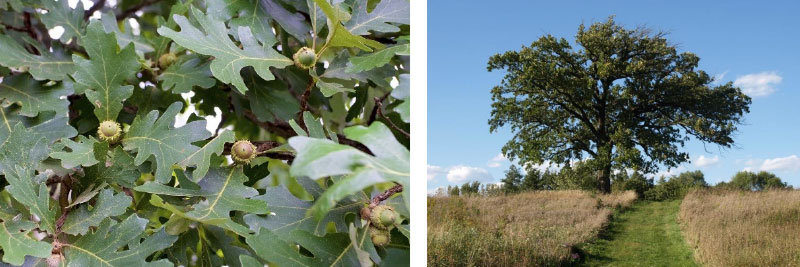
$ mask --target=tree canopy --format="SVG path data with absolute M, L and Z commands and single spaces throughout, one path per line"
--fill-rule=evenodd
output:
M 601 192 L 610 192 L 610 175 L 612 169 L 635 168 L 645 173 L 653 173 L 663 167 L 674 167 L 689 160 L 689 154 L 680 150 L 690 137 L 729 149 L 734 143 L 733 135 L 749 110 L 751 99 L 731 83 L 715 85 L 712 76 L 698 68 L 700 57 L 690 52 L 679 53 L 677 47 L 666 39 L 666 34 L 641 27 L 629 29 L 617 24 L 612 17 L 605 22 L 579 27 L 575 40 L 575 48 L 567 39 L 546 35 L 517 51 L 510 51 L 492 56 L 487 67 L 489 71 L 503 71 L 505 75 L 500 83 L 491 90 L 493 103 L 489 125 L 492 132 L 508 125 L 514 135 L 502 149 L 507 157 L 538 165 L 548 160 L 555 164 L 567 164 L 575 160 L 587 159 L 596 172 L 598 188 Z

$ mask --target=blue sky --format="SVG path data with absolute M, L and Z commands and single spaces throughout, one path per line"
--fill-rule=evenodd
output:
M 738 148 L 722 150 L 716 145 L 703 146 L 700 142 L 692 141 L 683 149 L 691 155 L 692 161 L 670 171 L 675 174 L 689 170 L 702 170 L 709 184 L 728 180 L 737 172 L 745 169 L 771 171 L 795 187 L 800 187 L 800 75 L 800 20 L 797 16 L 800 6 L 796 1 L 686 1 L 547 1 L 541 4 L 530 1 L 469 1 L 435 0 L 428 3 L 428 190 L 469 181 L 498 182 L 510 163 L 500 155 L 501 148 L 513 135 L 507 128 L 489 134 L 488 121 L 491 109 L 490 89 L 501 81 L 502 72 L 486 72 L 487 59 L 492 55 L 510 50 L 517 50 L 546 34 L 563 37 L 573 43 L 579 25 L 605 21 L 609 15 L 615 15 L 616 22 L 630 28 L 640 25 L 670 32 L 667 39 L 679 45 L 679 52 L 690 51 L 701 57 L 700 69 L 721 78 L 722 82 L 733 81 L 753 98 L 751 109 L 735 138 Z

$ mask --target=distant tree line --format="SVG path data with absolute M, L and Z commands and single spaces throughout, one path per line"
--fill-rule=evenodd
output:
M 643 199 L 655 201 L 662 201 L 683 198 L 689 190 L 696 188 L 715 188 L 731 190 L 757 191 L 777 189 L 793 189 L 773 173 L 763 171 L 758 172 L 742 171 L 735 174 L 731 180 L 711 186 L 706 182 L 702 171 L 688 171 L 667 178 L 661 175 L 656 182 L 653 178 L 647 178 L 638 170 L 630 171 L 619 171 L 613 174 L 611 181 L 612 191 L 622 191 L 633 190 Z M 591 166 L 582 162 L 578 162 L 555 171 L 548 169 L 542 170 L 535 168 L 528 168 L 524 170 L 512 164 L 505 172 L 505 176 L 500 183 L 482 184 L 477 181 L 469 182 L 459 186 L 449 186 L 437 193 L 453 196 L 466 195 L 500 195 L 539 190 L 580 190 L 597 191 L 597 180 L 591 170 Z

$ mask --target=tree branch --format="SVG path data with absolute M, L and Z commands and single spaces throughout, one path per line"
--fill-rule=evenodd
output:
M 105 6 L 105 4 L 106 0 L 96 0 L 91 8 L 85 11 L 84 16 L 84 20 L 88 20 L 90 16 L 91 17 L 94 12 L 99 10 Z
M 126 9 L 118 15 L 116 17 L 117 21 L 120 21 L 134 14 L 141 9 L 145 7 L 156 3 L 160 1 L 161 0 L 144 0 L 138 4 Z
M 392 128 L 397 131 L 409 138 L 410 138 L 410 134 L 405 131 L 397 126 L 387 117 L 383 114 L 382 110 L 382 106 L 381 99 L 380 99 L 376 97 L 375 99 L 376 103 L 375 105 L 377 114 L 381 116 L 384 120 L 386 120 L 391 127 Z

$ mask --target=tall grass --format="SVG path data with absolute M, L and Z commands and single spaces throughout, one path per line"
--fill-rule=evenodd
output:
M 633 191 L 618 194 L 596 197 L 585 191 L 570 190 L 572 191 L 537 191 L 504 196 L 483 197 L 479 196 L 443 197 L 428 197 L 428 264 L 432 266 L 530 266 L 534 265 L 551 266 L 569 262 L 578 255 L 573 255 L 573 245 L 583 242 L 595 236 L 607 221 L 612 211 L 610 207 L 620 207 L 629 206 L 637 196 Z
M 779 190 L 759 192 L 704 190 L 690 192 L 682 202 L 679 216 L 686 239 L 694 247 L 696 260 L 708 266 L 800 266 L 800 190 Z

